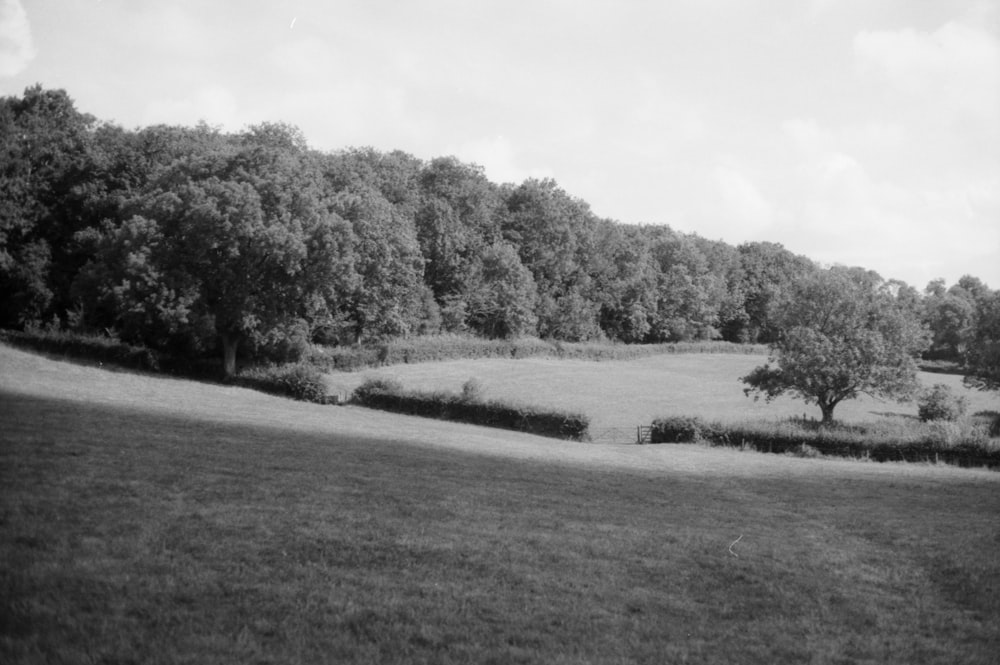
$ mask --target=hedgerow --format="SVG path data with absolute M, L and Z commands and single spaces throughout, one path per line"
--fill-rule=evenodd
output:
M 587 440 L 590 419 L 583 414 L 544 410 L 530 406 L 491 401 L 480 401 L 467 395 L 442 392 L 429 393 L 404 390 L 400 385 L 390 380 L 378 379 L 367 381 L 355 390 L 352 402 L 366 407 L 436 419 L 455 421 L 523 432 L 561 439 Z
M 659 355 L 689 353 L 720 353 L 765 354 L 767 349 L 764 345 L 740 344 L 725 342 L 689 342 L 654 344 L 626 344 L 607 342 L 568 343 L 528 337 L 496 340 L 448 334 L 405 338 L 368 346 L 334 347 L 316 346 L 307 356 L 308 361 L 330 371 L 354 371 L 370 367 L 463 359 L 543 357 L 599 361 L 632 360 Z
M 1000 467 L 1000 443 L 990 440 L 989 426 L 970 419 L 959 421 L 938 421 L 927 423 L 867 423 L 847 425 L 821 426 L 815 421 L 793 419 L 777 422 L 726 423 L 706 421 L 696 417 L 674 416 L 656 419 L 652 424 L 651 443 L 703 442 L 711 445 L 749 448 L 763 452 L 784 453 L 799 453 L 806 445 L 825 455 L 872 459 L 876 461 L 937 461 L 967 466 Z
M 321 371 L 314 366 L 307 363 L 299 363 L 280 365 L 270 365 L 245 369 L 233 379 L 233 383 L 265 392 L 285 396 L 304 401 L 319 403 L 324 403 L 327 398 L 327 387 Z
M 146 347 L 128 344 L 106 336 L 92 335 L 60 331 L 38 330 L 23 331 L 3 330 L 0 334 L 0 340 L 15 346 L 80 360 L 95 362 L 105 362 L 131 369 L 151 371 L 160 371 L 164 359 L 156 352 Z

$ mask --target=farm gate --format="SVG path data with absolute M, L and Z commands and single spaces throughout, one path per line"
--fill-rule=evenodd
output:
M 651 426 L 636 426 L 634 427 L 623 427 L 595 428 L 590 431 L 590 441 L 593 443 L 612 444 L 650 444 Z

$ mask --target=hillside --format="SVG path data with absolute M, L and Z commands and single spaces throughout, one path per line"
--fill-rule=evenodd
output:
M 240 389 L 72 365 L 0 346 L 0 660 L 6 663 L 63 662 L 403 662 L 788 663 L 804 662 L 990 663 L 1000 645 L 1000 559 L 997 554 L 1000 473 L 940 466 L 803 459 L 688 446 L 608 446 L 572 443 L 343 407 L 304 404 Z

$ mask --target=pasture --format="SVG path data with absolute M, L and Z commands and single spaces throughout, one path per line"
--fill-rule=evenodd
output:
M 549 358 L 456 360 L 433 363 L 401 364 L 355 373 L 332 373 L 327 376 L 331 392 L 350 392 L 368 377 L 397 379 L 408 389 L 430 391 L 438 390 L 460 392 L 463 383 L 473 377 L 481 383 L 484 398 L 540 405 L 561 410 L 583 412 L 591 418 L 592 428 L 645 426 L 660 416 L 683 415 L 727 422 L 783 419 L 805 415 L 819 419 L 819 408 L 785 396 L 769 404 L 746 397 L 739 378 L 766 361 L 766 355 L 720 354 L 675 354 L 623 361 L 562 360 Z M 900 403 L 864 397 L 837 405 L 836 419 L 853 422 L 892 418 L 917 417 L 916 403 Z M 969 413 L 985 410 L 1000 410 L 998 395 L 963 388 L 960 376 L 921 372 L 920 377 L 925 387 L 944 382 L 969 399 Z
M 298 403 L 250 391 L 64 363 L 0 346 L 0 662 L 33 662 L 687 663 L 993 663 L 1000 646 L 1000 473 L 943 466 L 804 459 L 692 446 L 598 446 L 342 407 Z M 616 384 L 611 362 L 591 370 Z M 553 372 L 552 395 L 572 389 Z M 497 386 L 480 368 L 475 373 L 489 392 Z M 470 377 L 460 368 L 452 390 Z

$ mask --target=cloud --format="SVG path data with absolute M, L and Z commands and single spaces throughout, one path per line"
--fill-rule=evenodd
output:
M 19 0 L 0 0 L 0 76 L 14 76 L 22 72 L 36 55 L 36 50 L 33 43 L 30 25 L 26 11 Z
M 1000 39 L 981 27 L 957 19 L 946 23 L 931 33 L 908 28 L 894 31 L 862 31 L 854 38 L 854 52 L 862 72 L 880 72 L 893 87 L 902 92 L 960 112 L 970 113 L 995 123 L 1000 112 Z
M 190 97 L 178 99 L 161 99 L 148 103 L 143 114 L 143 125 L 160 124 L 193 125 L 200 121 L 204 121 L 211 125 L 221 125 L 225 130 L 232 131 L 242 128 L 245 121 L 240 117 L 239 106 L 235 97 L 228 89 L 218 86 L 208 86 L 200 89 Z
M 474 163 L 483 167 L 488 178 L 495 182 L 502 183 L 519 183 L 529 178 L 546 178 L 553 177 L 552 170 L 545 168 L 532 168 L 526 169 L 519 165 L 514 145 L 505 136 L 495 136 L 475 139 L 464 143 L 453 151 L 456 157 L 464 161 Z
M 739 240 L 748 240 L 758 235 L 761 230 L 766 228 L 774 221 L 774 209 L 750 178 L 730 165 L 718 165 L 714 173 L 715 183 L 728 221 L 737 225 Z
M 990 278 L 1000 251 L 1000 229 L 994 224 L 1000 213 L 1000 180 L 988 174 L 960 179 L 939 178 L 929 185 L 914 187 L 897 179 L 878 177 L 849 146 L 858 145 L 866 132 L 862 129 L 830 130 L 813 121 L 786 122 L 786 137 L 801 153 L 801 160 L 788 185 L 788 197 L 778 213 L 780 236 L 788 246 L 822 263 L 858 265 L 877 270 L 886 278 L 901 278 L 919 287 L 938 276 L 954 281 L 963 273 L 953 274 L 957 265 L 964 271 Z

